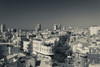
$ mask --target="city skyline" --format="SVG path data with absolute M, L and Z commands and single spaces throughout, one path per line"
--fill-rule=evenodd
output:
M 6 1 L 0 1 L 0 10 L 1 8 L 0 12 L 1 16 L 0 14 L 0 24 L 7 24 L 5 25 L 9 28 L 10 27 L 20 29 L 34 29 L 37 24 L 41 24 L 42 25 L 42 29 L 47 29 L 45 28 L 52 29 L 53 29 L 53 25 L 56 24 L 62 24 L 62 26 L 66 25 L 67 27 L 71 26 L 74 27 L 72 26 L 78 27 L 76 26 L 81 27 L 87 27 L 91 25 L 99 25 L 100 19 L 99 20 L 100 16 L 100 10 L 99 5 L 100 7 L 100 1 L 96 0 L 95 1 L 93 0 L 83 0 L 85 1 L 81 0 L 82 1 L 78 0 L 50 0 L 47 1 L 45 0 L 40 1 L 40 0 L 35 1 L 37 0 L 32 1 L 32 0 L 27 1 L 27 0 L 14 1 L 10 0 L 8 1 L 4 0 Z
M 1 0 L 0 3 L 0 67 L 100 67 L 100 19 L 100 0 L 52 0 Z

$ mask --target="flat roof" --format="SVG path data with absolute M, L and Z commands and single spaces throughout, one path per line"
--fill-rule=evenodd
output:
M 0 45 L 12 45 L 12 43 L 0 43 Z

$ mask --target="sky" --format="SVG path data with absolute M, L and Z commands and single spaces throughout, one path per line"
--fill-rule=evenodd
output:
M 10 27 L 18 29 L 34 29 L 36 25 L 36 24 L 40 24 L 42 25 L 42 29 L 53 29 L 53 25 L 56 24 L 62 24 L 60 25 L 65 26 L 70 27 L 68 26 L 77 27 L 87 27 L 93 25 L 99 25 L 100 23 L 100 0 L 0 0 L 0 24 L 4 24 L 8 27 L 6 28 Z

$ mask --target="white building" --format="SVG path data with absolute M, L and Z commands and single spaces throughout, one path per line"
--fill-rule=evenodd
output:
M 89 51 L 89 49 L 85 47 L 80 43 L 79 43 L 76 48 L 76 55 L 75 53 L 76 56 L 75 57 L 76 61 L 75 62 L 77 63 L 78 67 L 88 67 L 89 63 L 88 61 L 87 54 Z
M 90 35 L 95 35 L 93 34 L 98 35 L 100 30 L 100 26 L 93 26 L 95 27 L 90 27 L 89 31 L 90 29 Z
M 36 53 L 40 53 L 46 55 L 53 55 L 54 54 L 53 51 L 54 42 L 57 41 L 59 41 L 59 38 L 55 37 L 54 38 L 46 39 L 48 40 L 35 39 L 33 41 L 33 45 L 32 43 L 33 47 L 33 53 L 36 52 Z M 30 42 L 31 41 L 23 41 L 23 48 L 25 52 L 28 52 L 28 49 L 27 49 Z
M 54 24 L 54 30 L 57 30 L 57 24 Z
M 5 32 L 6 28 L 7 27 L 3 24 L 1 24 L 1 33 L 4 32 Z

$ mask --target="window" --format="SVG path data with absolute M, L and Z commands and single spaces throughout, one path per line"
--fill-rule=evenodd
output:
M 52 52 L 52 49 L 48 50 L 51 52 Z

